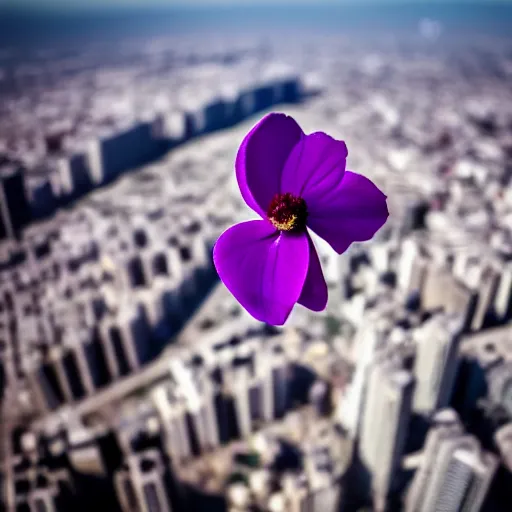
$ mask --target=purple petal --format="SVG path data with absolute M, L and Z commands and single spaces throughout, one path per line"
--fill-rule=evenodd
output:
M 238 151 L 236 159 L 236 174 L 241 193 L 247 205 L 262 217 L 266 217 L 266 212 L 274 195 L 280 191 L 280 185 L 281 177 L 285 163 L 293 148 L 304 134 L 294 119 L 283 114 L 271 113 L 262 118 L 245 137 Z
M 372 181 L 365 177 L 347 170 L 342 180 L 334 187 L 330 189 L 316 188 L 309 189 L 309 195 L 305 198 L 309 212 L 307 225 L 316 233 L 330 244 L 337 253 L 342 254 L 353 241 L 365 241 L 371 239 L 374 235 L 385 223 L 389 215 L 385 196 Z
M 324 310 L 327 304 L 328 296 L 328 291 L 326 282 L 323 273 L 317 251 L 312 240 L 308 234 L 309 246 L 309 266 L 306 278 L 298 303 L 311 310 L 319 312 Z
M 309 245 L 306 233 L 294 234 L 277 232 L 273 226 L 267 221 L 254 220 L 238 224 L 225 231 L 218 240 L 213 251 L 214 264 L 221 279 L 232 294 L 249 313 L 258 320 L 274 325 L 283 325 L 300 295 L 305 282 L 309 261 Z
M 336 140 L 322 132 L 316 132 L 302 138 L 293 149 L 285 165 L 281 181 L 281 189 L 283 193 L 289 192 L 294 195 L 303 197 L 308 204 L 308 197 L 324 194 L 338 185 L 345 171 L 346 160 L 348 152 L 344 142 Z

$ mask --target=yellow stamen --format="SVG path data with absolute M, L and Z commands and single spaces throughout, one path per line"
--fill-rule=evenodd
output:
M 294 229 L 296 224 L 297 216 L 295 215 L 291 215 L 289 219 L 284 222 L 279 222 L 271 218 L 270 219 L 272 223 L 276 228 L 277 229 L 283 231 L 289 231 Z

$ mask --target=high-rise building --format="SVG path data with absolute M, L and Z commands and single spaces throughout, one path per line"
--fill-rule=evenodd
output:
M 311 510 L 311 496 L 308 491 L 307 486 L 307 482 L 301 481 L 298 477 L 289 475 L 283 479 L 283 491 L 287 498 L 288 511 L 293 512 L 305 512 Z
M 160 454 L 157 450 L 147 450 L 146 452 L 129 456 L 126 464 L 115 476 L 115 482 L 116 490 L 123 512 L 171 512 L 172 508 L 168 490 L 168 475 Z
M 254 91 L 249 89 L 244 91 L 241 91 L 235 104 L 235 120 L 242 120 L 246 118 L 254 113 L 256 108 Z
M 237 422 L 240 429 L 240 434 L 243 439 L 250 435 L 252 429 L 251 414 L 249 396 L 249 376 L 246 367 L 241 367 L 232 373 L 232 377 L 228 378 L 231 384 L 230 391 L 234 399 L 235 411 L 237 418 Z
M 66 374 L 65 369 L 63 363 L 63 358 L 64 352 L 61 346 L 52 346 L 49 352 L 50 363 L 53 369 L 56 380 L 59 384 L 62 391 L 63 397 L 65 402 L 71 402 L 74 400 L 73 391 L 70 385 L 68 377 Z
M 164 384 L 154 389 L 152 393 L 152 398 L 161 420 L 163 428 L 163 435 L 167 452 L 174 462 L 178 463 L 190 457 L 192 453 L 192 449 L 189 432 L 189 426 L 187 420 L 187 411 L 185 403 L 174 392 L 171 386 Z
M 449 418 L 449 414 L 444 411 L 448 421 L 444 424 L 440 421 L 434 426 L 428 437 L 425 447 L 423 463 L 416 474 L 406 506 L 406 512 L 436 512 L 442 510 L 462 512 L 476 512 L 480 510 L 498 465 L 498 461 L 495 456 L 482 450 L 479 441 L 473 436 L 465 434 L 456 416 Z
M 418 508 L 425 498 L 426 485 L 431 475 L 438 452 L 440 444 L 445 440 L 459 437 L 463 435 L 464 431 L 457 414 L 453 409 L 443 409 L 435 414 L 423 450 L 423 460 L 421 465 L 417 470 L 406 500 L 406 508 L 407 512 L 412 512 L 418 509 Z
M 196 433 L 200 451 L 203 452 L 216 448 L 219 443 L 219 438 L 213 400 L 213 387 L 207 376 L 203 374 L 194 376 L 197 390 L 197 396 L 201 399 L 197 401 L 197 405 L 194 404 L 194 392 L 188 401 L 188 408 L 192 423 Z
M 143 311 L 143 315 L 147 321 L 151 335 L 148 345 L 148 349 L 147 357 L 152 358 L 159 354 L 162 349 L 168 344 L 171 337 L 171 326 L 161 297 L 156 294 L 156 290 L 146 288 L 141 290 L 137 290 L 134 295 L 138 303 Z
M 346 429 L 352 438 L 356 438 L 359 434 L 364 403 L 365 392 L 368 381 L 368 370 L 374 357 L 376 349 L 378 345 L 379 337 L 374 318 L 369 318 L 367 323 L 358 332 L 354 345 L 357 351 L 354 355 L 353 359 L 357 362 L 355 373 L 346 394 L 340 404 L 338 412 L 339 420 Z
M 510 326 L 504 326 L 464 336 L 461 346 L 462 363 L 458 374 L 456 391 L 454 397 L 454 403 L 464 419 L 471 416 L 477 408 L 477 401 L 486 397 L 497 405 L 503 405 L 502 398 L 507 396 L 506 392 L 508 376 L 512 376 L 512 369 L 507 363 L 509 351 L 508 347 L 511 331 Z
M 117 130 L 110 130 L 106 133 L 101 134 L 98 138 L 90 141 L 86 152 L 88 164 L 93 182 L 98 185 L 112 181 L 125 171 L 143 164 L 158 154 L 160 142 L 153 134 L 154 123 L 150 121 L 137 121 L 130 126 L 126 126 Z
M 336 512 L 339 508 L 341 487 L 337 482 L 333 482 L 329 475 L 324 475 L 316 481 L 314 487 L 310 490 L 309 503 L 311 512 Z
M 91 189 L 93 184 L 90 171 L 88 167 L 88 160 L 85 153 L 74 153 L 58 159 L 57 164 L 62 190 L 67 196 L 74 197 L 78 197 L 86 193 Z
M 510 490 L 512 487 L 512 423 L 508 423 L 496 431 L 494 438 L 495 444 L 501 458 L 501 463 L 498 469 L 490 490 L 484 504 L 483 510 L 486 512 L 507 512 L 510 507 Z
M 162 275 L 158 275 L 153 281 L 152 292 L 157 299 L 154 307 L 158 311 L 162 310 L 167 324 L 169 328 L 169 332 L 170 336 L 174 335 L 181 329 L 183 321 L 180 292 L 180 284 L 175 278 Z
M 214 98 L 204 107 L 205 127 L 205 131 L 210 132 L 222 128 L 228 124 L 229 120 L 228 115 L 228 107 L 225 102 L 220 99 Z
M 271 374 L 272 378 L 273 392 L 274 418 L 282 418 L 286 413 L 289 403 L 289 365 L 284 355 L 282 354 L 276 354 L 272 366 Z
M 499 320 L 507 320 L 512 312 L 512 300 L 511 296 L 512 292 L 512 262 L 507 262 L 502 265 L 499 281 L 494 301 L 494 311 Z
M 426 510 L 456 510 L 472 512 L 479 512 L 497 466 L 497 459 L 489 453 L 481 454 L 476 450 L 470 450 L 463 448 L 455 451 L 446 470 L 444 479 L 441 486 L 436 489 L 434 507 Z
M 87 357 L 84 348 L 84 341 L 88 338 L 89 334 L 83 331 L 77 331 L 72 333 L 72 335 L 67 342 L 70 348 L 68 353 L 64 357 L 65 370 L 68 375 L 76 371 L 76 377 L 68 377 L 76 380 L 79 384 L 75 383 L 73 386 L 77 385 L 77 389 L 83 392 L 84 395 L 89 395 L 95 393 L 95 384 Z
M 111 380 L 111 376 L 108 367 L 107 360 L 98 330 L 96 329 L 84 332 L 84 334 L 81 345 L 89 375 L 95 388 L 98 389 L 108 384 Z
M 421 290 L 422 284 L 424 277 L 427 261 L 420 252 L 420 248 L 416 240 L 412 238 L 407 238 L 402 244 L 400 261 L 399 261 L 398 284 L 399 288 L 406 292 L 409 292 L 413 290 Z
M 431 311 L 439 309 L 443 309 L 447 314 L 459 314 L 463 320 L 463 325 L 465 329 L 471 326 L 476 308 L 478 303 L 479 295 L 478 291 L 472 288 L 455 276 L 444 261 L 438 261 L 434 258 L 426 259 L 426 266 L 422 271 L 421 286 L 414 287 L 410 287 L 409 290 L 417 289 L 420 290 L 420 301 L 422 309 L 426 311 Z M 420 265 L 421 258 L 415 259 L 413 254 L 411 260 L 411 265 Z M 446 255 L 442 252 L 443 259 Z M 439 260 L 441 256 L 436 257 Z
M 58 379 L 53 366 L 49 361 L 43 361 L 37 356 L 32 358 L 26 358 L 24 364 L 26 373 L 30 388 L 36 399 L 35 403 L 38 409 L 45 410 L 54 410 L 64 403 L 64 396 L 61 385 Z
M 488 372 L 488 383 L 489 397 L 494 404 L 502 406 L 509 416 L 512 417 L 512 361 L 507 361 L 506 363 L 497 366 Z
M 206 373 L 199 372 L 195 374 L 178 360 L 173 360 L 170 365 L 172 382 L 161 384 L 153 390 L 152 397 L 156 408 L 160 416 L 163 427 L 164 436 L 168 452 L 175 461 L 179 461 L 189 458 L 192 454 L 197 455 L 216 448 L 220 442 L 214 406 L 213 388 L 207 377 Z
M 160 127 L 160 136 L 171 145 L 177 144 L 185 139 L 186 133 L 186 122 L 185 115 L 183 112 L 176 110 L 168 110 L 161 114 Z
M 129 366 L 132 370 L 137 368 L 149 361 L 151 357 L 150 329 L 145 311 L 141 305 L 128 302 L 124 304 L 118 311 L 116 321 L 117 329 L 110 333 L 118 363 L 121 366 L 123 359 L 123 353 Z
M 422 308 L 428 311 L 446 307 L 447 299 L 448 299 L 447 292 L 451 287 L 454 279 L 449 269 L 444 265 L 429 258 L 423 282 L 421 297 L 421 302 Z
M 56 495 L 55 489 L 47 488 L 39 489 L 32 492 L 28 495 L 28 502 L 30 511 L 41 512 L 57 512 Z
M 495 302 L 500 282 L 501 269 L 494 265 L 489 264 L 483 268 L 478 289 L 478 300 L 471 324 L 471 328 L 474 332 L 480 330 L 484 325 L 486 314 L 491 311 Z
M 417 351 L 414 370 L 416 382 L 413 405 L 414 411 L 423 414 L 428 415 L 440 408 L 448 406 L 452 394 L 459 361 L 458 352 L 460 325 L 457 317 L 452 317 L 442 314 L 435 316 L 415 332 Z
M 512 422 L 502 427 L 496 432 L 495 437 L 496 444 L 500 452 L 502 458 L 503 464 L 512 474 Z
M 371 365 L 362 423 L 360 442 L 361 459 L 372 474 L 372 487 L 375 495 L 386 496 L 392 488 L 395 475 L 404 448 L 411 411 L 414 383 L 414 379 L 410 372 L 403 370 L 396 361 L 383 357 L 378 359 Z
M 97 477 L 104 477 L 106 473 L 106 469 L 98 441 L 93 432 L 88 428 L 84 426 L 72 416 L 69 419 L 70 426 L 68 430 L 68 453 L 71 465 L 77 471 L 84 475 L 93 475 Z
M 0 239 L 7 238 L 16 238 L 23 227 L 29 223 L 31 217 L 30 209 L 25 188 L 24 175 L 21 168 L 12 166 L 0 168 Z

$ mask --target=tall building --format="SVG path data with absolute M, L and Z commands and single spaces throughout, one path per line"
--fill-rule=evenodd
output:
M 93 184 L 88 164 L 88 160 L 85 154 L 80 152 L 64 156 L 57 160 L 57 166 L 60 178 L 62 190 L 65 195 L 69 197 L 79 197 L 91 190 Z
M 458 351 L 460 326 L 457 318 L 444 315 L 436 315 L 420 328 L 416 333 L 417 354 L 415 361 L 414 373 L 416 380 L 416 387 L 413 404 L 414 411 L 418 413 L 428 415 L 441 408 L 448 406 L 452 394 L 459 361 Z
M 200 398 L 200 401 L 195 408 L 194 404 L 189 402 L 189 414 L 196 432 L 200 451 L 204 453 L 215 448 L 219 445 L 219 437 L 213 400 L 214 399 L 213 386 L 206 375 L 196 376 L 196 383 Z
M 115 479 L 116 490 L 123 512 L 171 512 L 172 508 L 168 491 L 168 475 L 160 454 L 157 450 L 149 450 L 143 453 L 132 455 L 128 457 L 126 465 L 116 474 Z
M 361 428 L 360 447 L 361 459 L 372 475 L 372 488 L 375 495 L 386 496 L 393 487 L 393 481 L 404 448 L 411 411 L 414 383 L 414 379 L 410 372 L 402 369 L 396 361 L 383 358 L 375 361 L 370 369 L 367 393 Z
M 12 166 L 0 168 L 0 239 L 7 238 L 16 238 L 19 232 L 30 220 L 30 207 L 27 197 L 25 188 L 24 175 L 21 168 Z
M 136 167 L 145 163 L 158 154 L 160 143 L 153 129 L 156 125 L 152 120 L 146 121 L 141 120 L 129 125 L 112 130 L 107 128 L 98 138 L 89 141 L 86 153 L 87 157 L 87 164 L 93 184 L 100 185 L 112 181 L 128 169 Z
M 150 329 L 148 322 L 147 316 L 142 306 L 136 303 L 126 302 L 122 306 L 117 313 L 115 328 L 111 330 L 110 335 L 113 345 L 117 363 L 120 371 L 127 365 L 131 371 L 150 361 L 151 356 Z
M 486 512 L 505 512 L 509 510 L 510 506 L 510 490 L 512 487 L 512 423 L 508 423 L 497 430 L 494 437 L 494 441 L 499 453 L 501 459 L 501 463 L 498 469 L 491 488 L 485 501 L 483 510 Z
M 203 113 L 205 120 L 205 131 L 210 132 L 222 128 L 227 125 L 229 121 L 228 115 L 228 107 L 226 103 L 220 99 L 214 98 L 205 105 Z
M 512 477 L 512 422 L 505 425 L 498 430 L 495 435 L 495 441 L 498 448 L 500 452 L 504 466 L 508 469 Z
M 494 310 L 499 320 L 507 320 L 512 312 L 512 265 L 510 261 L 502 265 L 501 272 L 494 302 Z
M 240 434 L 243 439 L 250 435 L 252 429 L 251 412 L 251 408 L 249 392 L 249 377 L 247 369 L 248 368 L 242 367 L 232 372 L 230 379 L 231 383 L 230 390 L 234 400 L 235 410 L 237 418 L 237 422 L 240 428 Z
M 494 368 L 488 372 L 488 387 L 489 397 L 494 404 L 502 406 L 509 416 L 512 417 L 512 361 L 507 361 L 507 362 Z
M 438 416 L 438 424 L 434 425 L 429 435 L 425 446 L 423 463 L 416 474 L 406 506 L 406 512 L 435 512 L 439 511 L 478 512 L 481 508 L 498 465 L 498 459 L 493 455 L 482 450 L 479 441 L 473 436 L 465 434 L 456 416 L 450 418 L 448 412 L 444 411 L 448 421 L 444 423 L 439 420 L 443 418 Z
M 471 328 L 473 331 L 477 331 L 483 328 L 487 313 L 493 308 L 497 295 L 500 283 L 501 269 L 495 264 L 493 265 L 489 264 L 484 266 L 478 288 L 478 300 L 472 320 L 471 324 Z
M 407 293 L 414 291 L 419 291 L 421 307 L 424 311 L 432 311 L 442 308 L 446 313 L 460 314 L 463 318 L 463 322 L 465 329 L 470 327 L 479 302 L 479 291 L 467 284 L 467 279 L 462 279 L 456 269 L 451 270 L 448 263 L 449 251 L 434 240 L 426 248 L 426 244 L 421 245 L 414 239 L 407 239 L 403 244 L 398 273 L 398 288 Z M 485 304 L 489 303 L 487 297 Z
M 399 263 L 398 282 L 399 288 L 405 292 L 409 292 L 415 290 L 421 290 L 426 272 L 427 261 L 425 257 L 421 252 L 418 242 L 413 238 L 407 238 L 402 244 L 401 251 L 401 255 Z
M 40 411 L 54 410 L 64 403 L 64 397 L 60 382 L 59 382 L 52 365 L 47 361 L 42 360 L 37 353 L 35 356 L 27 357 L 24 362 L 24 368 L 30 388 L 36 398 L 36 406 Z
M 162 384 L 154 388 L 152 395 L 152 399 L 161 419 L 167 451 L 176 462 L 186 459 L 192 455 L 199 455 L 217 447 L 220 441 L 214 406 L 214 391 L 205 371 L 194 373 L 177 359 L 170 363 L 172 382 Z
M 92 475 L 99 478 L 103 478 L 106 474 L 106 469 L 103 457 L 98 440 L 93 431 L 76 420 L 72 414 L 67 418 L 69 425 L 67 436 L 68 443 L 67 450 L 71 466 L 77 471 L 84 475 Z
M 406 511 L 412 512 L 418 508 L 425 498 L 426 485 L 430 478 L 441 443 L 445 440 L 456 438 L 462 436 L 464 431 L 457 414 L 453 409 L 443 409 L 435 414 L 432 420 L 432 425 L 429 431 L 423 450 L 423 460 L 421 465 L 416 472 L 406 500 Z
M 435 508 L 430 507 L 424 510 L 452 510 L 474 512 L 479 511 L 497 467 L 497 459 L 489 453 L 480 454 L 478 449 L 472 449 L 460 448 L 454 452 L 445 473 L 445 478 L 440 486 L 435 489 L 434 500 L 427 502 L 433 504 Z
M 473 333 L 464 336 L 461 345 L 462 364 L 457 379 L 457 387 L 454 402 L 461 415 L 465 419 L 472 416 L 477 408 L 478 401 L 483 398 L 487 398 L 495 405 L 507 406 L 508 387 L 507 383 L 512 375 L 512 366 L 506 362 L 509 358 L 510 348 L 509 348 L 512 331 L 510 325 L 506 326 L 485 330 L 480 333 Z
M 192 454 L 191 438 L 187 418 L 187 410 L 186 405 L 182 399 L 175 393 L 172 387 L 164 384 L 154 389 L 152 393 L 152 399 L 160 417 L 162 423 L 165 446 L 167 453 L 175 463 L 179 463 L 189 458 Z
M 357 362 L 355 373 L 345 396 L 340 403 L 338 414 L 339 420 L 353 438 L 356 438 L 359 434 L 363 409 L 366 386 L 368 381 L 367 377 L 370 366 L 375 354 L 379 339 L 379 334 L 373 321 L 369 321 L 358 333 L 354 345 L 358 349 L 353 359 Z
M 273 399 L 274 411 L 274 418 L 281 418 L 286 414 L 289 403 L 290 397 L 289 366 L 288 362 L 283 354 L 275 354 L 272 364 Z

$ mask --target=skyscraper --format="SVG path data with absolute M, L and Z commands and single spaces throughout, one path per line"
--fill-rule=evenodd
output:
M 362 327 L 358 333 L 355 345 L 357 352 L 354 356 L 354 360 L 358 362 L 353 379 L 344 398 L 340 404 L 338 415 L 341 422 L 353 438 L 358 436 L 361 424 L 361 418 L 364 406 L 365 389 L 368 382 L 367 376 L 369 367 L 374 356 L 379 337 L 374 321 L 370 321 Z
M 189 458 L 192 452 L 187 424 L 187 412 L 185 404 L 176 394 L 171 386 L 164 384 L 154 389 L 152 393 L 152 399 L 159 414 L 162 422 L 165 442 L 167 452 L 176 463 Z
M 378 358 L 373 364 L 370 369 L 366 401 L 362 423 L 360 444 L 361 458 L 373 476 L 372 481 L 372 487 L 375 495 L 386 496 L 392 488 L 394 475 L 400 461 L 404 446 L 411 412 L 412 398 L 414 386 L 414 379 L 410 372 L 402 369 L 395 361 L 384 358 Z
M 407 501 L 406 512 L 433 512 L 442 511 L 479 512 L 497 468 L 499 462 L 495 456 L 482 450 L 479 442 L 474 436 L 466 435 L 455 417 L 445 424 L 440 422 L 431 430 L 425 446 L 423 463 L 416 475 Z
M 246 368 L 242 367 L 232 372 L 231 380 L 232 378 L 231 392 L 234 398 L 235 412 L 237 416 L 237 421 L 240 428 L 240 433 L 243 439 L 244 438 L 250 435 L 252 427 L 249 397 L 249 376 Z
M 421 290 L 424 278 L 427 261 L 422 254 L 417 242 L 414 238 L 407 238 L 402 244 L 401 256 L 399 261 L 398 284 L 399 288 L 405 292 L 409 292 L 413 290 Z
M 508 423 L 496 431 L 494 438 L 495 444 L 501 457 L 501 464 L 493 481 L 492 487 L 488 494 L 488 498 L 485 502 L 484 509 L 487 512 L 506 512 L 510 507 L 510 490 L 512 487 L 512 423 Z
M 416 472 L 406 500 L 406 512 L 412 512 L 417 510 L 425 498 L 426 486 L 434 467 L 434 463 L 439 451 L 439 447 L 444 440 L 455 438 L 462 436 L 464 432 L 456 412 L 451 409 L 443 409 L 435 414 L 433 418 L 433 422 L 428 434 L 423 451 L 423 462 Z
M 512 473 L 512 422 L 502 427 L 496 432 L 495 437 L 496 444 L 501 454 L 504 466 Z
M 459 326 L 458 319 L 443 315 L 437 315 L 429 321 L 416 332 L 417 353 L 415 363 L 414 373 L 416 380 L 416 387 L 413 406 L 415 412 L 428 415 L 440 408 L 448 406 L 451 397 L 458 365 Z
M 494 310 L 498 318 L 501 320 L 507 319 L 510 315 L 512 308 L 512 302 L 511 298 L 512 290 L 512 264 L 508 262 L 502 265 L 501 273 L 497 290 L 494 302 Z
M 496 458 L 489 453 L 482 454 L 476 449 L 461 448 L 454 451 L 446 471 L 444 482 L 436 489 L 435 502 L 435 508 L 428 508 L 425 510 L 456 510 L 472 512 L 479 511 L 497 466 Z
M 159 452 L 155 450 L 149 450 L 141 454 L 135 454 L 128 457 L 127 464 L 115 476 L 116 489 L 123 512 L 131 512 L 135 511 L 146 512 L 171 512 L 172 508 L 167 490 L 168 486 L 168 476 Z
M 483 329 L 486 315 L 491 309 L 495 302 L 500 283 L 501 269 L 496 264 L 494 265 L 488 264 L 483 268 L 478 289 L 478 300 L 474 314 L 472 319 L 471 328 L 474 332 Z
M 0 168 L 0 239 L 5 238 L 16 238 L 19 232 L 30 220 L 30 207 L 27 198 L 25 188 L 23 171 L 19 167 L 9 166 Z

